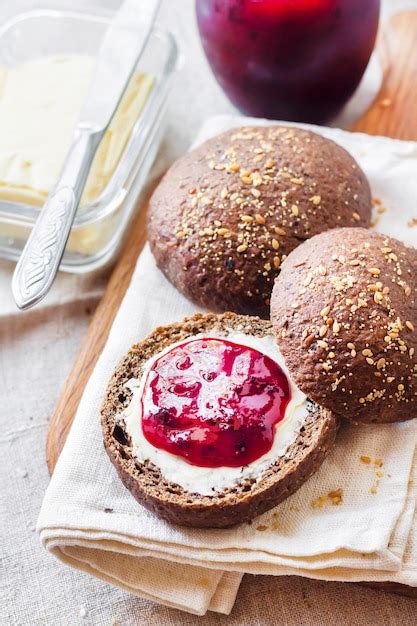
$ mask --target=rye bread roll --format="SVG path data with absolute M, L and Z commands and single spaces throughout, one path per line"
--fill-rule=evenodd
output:
M 109 384 L 101 413 L 105 448 L 122 481 L 139 503 L 169 522 L 192 527 L 226 527 L 247 521 L 275 506 L 294 492 L 317 470 L 334 442 L 337 428 L 337 419 L 331 412 L 309 403 L 308 414 L 295 440 L 281 457 L 256 478 L 247 479 L 211 496 L 192 493 L 175 484 L 162 475 L 160 469 L 149 461 L 140 461 L 134 456 L 131 438 L 124 424 L 117 417 L 130 402 L 131 393 L 125 385 L 129 379 L 140 378 L 146 363 L 151 357 L 172 344 L 201 333 L 217 332 L 225 336 L 234 329 L 249 335 L 263 337 L 273 332 L 270 322 L 254 317 L 237 316 L 231 313 L 220 315 L 210 314 L 193 316 L 180 323 L 158 328 L 139 344 L 133 346 L 114 372 Z
M 365 229 L 344 228 L 323 233 L 304 243 L 289 255 L 275 284 L 272 297 L 271 316 L 278 343 L 294 381 L 305 394 L 319 404 L 355 422 L 396 422 L 416 418 L 417 411 L 417 251 L 390 237 Z
M 271 126 L 267 127 L 247 127 L 226 132 L 206 142 L 176 161 L 167 173 L 152 196 L 149 207 L 148 238 L 158 266 L 172 283 L 188 298 L 201 306 L 218 311 L 227 310 L 269 318 L 270 298 L 274 280 L 285 257 L 303 241 L 323 231 L 341 226 L 369 226 L 371 214 L 371 193 L 366 177 L 350 154 L 334 142 L 310 131 L 290 127 Z

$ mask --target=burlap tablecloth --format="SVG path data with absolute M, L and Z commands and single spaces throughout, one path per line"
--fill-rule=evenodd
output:
M 0 625 L 110 625 L 116 621 L 121 626 L 175 624 L 222 624 L 233 625 L 300 624 L 400 624 L 406 626 L 416 624 L 417 602 L 411 599 L 339 583 L 325 583 L 298 578 L 245 577 L 234 609 L 230 617 L 212 615 L 198 618 L 139 599 L 55 562 L 41 547 L 34 531 L 41 501 L 49 480 L 44 457 L 44 445 L 48 421 L 87 327 L 91 315 L 105 286 L 108 271 L 86 277 L 62 276 L 42 307 L 24 314 L 15 311 L 8 288 L 13 264 L 0 261 L 0 472 L 1 478 L 0 505 Z M 211 113 L 229 113 L 232 109 L 207 71 L 194 30 L 193 0 L 164 0 L 160 20 L 177 31 L 184 54 L 184 67 L 170 105 L 168 131 L 157 166 L 159 170 L 174 157 L 184 151 L 204 119 Z M 15 10 L 14 3 L 2 2 L 0 8 L 0 21 L 9 12 Z M 48 1 L 24 0 L 19 4 L 28 7 L 48 6 Z M 116 6 L 118 0 L 100 0 L 101 5 Z M 73 0 L 63 0 L 61 4 L 73 7 L 78 3 Z M 99 0 L 77 1 L 81 4 L 93 4 Z M 401 4 L 401 0 L 390 0 L 393 6 Z

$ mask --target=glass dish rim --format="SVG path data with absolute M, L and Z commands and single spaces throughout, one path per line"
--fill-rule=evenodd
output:
M 157 23 L 152 31 L 151 38 L 159 39 L 166 48 L 166 58 L 162 66 L 161 72 L 140 116 L 133 126 L 129 139 L 124 149 L 119 162 L 110 180 L 105 188 L 96 199 L 80 208 L 74 221 L 73 229 L 83 227 L 102 219 L 119 208 L 127 193 L 125 186 L 134 168 L 135 158 L 138 153 L 137 148 L 141 141 L 143 131 L 153 119 L 157 119 L 159 111 L 165 104 L 164 94 L 168 89 L 179 63 L 178 47 L 174 36 L 169 30 L 160 28 Z M 81 21 L 100 23 L 104 25 L 109 23 L 114 12 L 97 6 L 97 13 L 90 7 L 85 10 L 79 9 L 71 9 L 63 8 L 40 8 L 24 10 L 19 10 L 0 24 L 0 38 L 20 23 L 32 18 L 77 19 Z M 0 199 L 0 221 L 24 227 L 32 227 L 39 214 L 40 207 Z

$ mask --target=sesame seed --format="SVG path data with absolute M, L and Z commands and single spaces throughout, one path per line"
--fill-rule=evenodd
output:
M 410 358 L 413 357 L 413 356 L 415 352 L 415 348 L 413 347 L 412 346 L 409 350 L 409 356 Z
M 261 225 L 265 224 L 265 219 L 262 215 L 258 214 L 255 217 L 256 222 Z
M 398 392 L 399 391 L 401 392 L 404 391 L 404 385 L 400 383 L 400 384 L 397 385 Z
M 389 376 L 390 377 L 386 377 L 388 378 L 386 379 L 388 383 L 390 383 L 394 381 L 395 379 L 395 377 Z
M 321 311 L 320 315 L 323 317 L 327 316 L 329 314 L 330 310 L 330 306 L 325 306 Z
M 374 362 L 373 358 L 369 357 L 368 358 L 367 356 L 366 361 L 369 365 L 373 365 L 374 363 Z
M 357 212 L 353 212 L 352 215 L 353 219 L 356 221 L 360 221 L 361 217 L 360 216 Z
M 241 175 L 240 180 L 241 178 L 242 183 L 249 185 L 253 184 L 252 183 L 252 177 L 250 176 Z
M 219 235 L 224 236 L 228 235 L 229 233 L 229 229 L 227 228 L 219 228 L 217 231 Z
M 411 288 L 408 286 L 406 286 L 404 292 L 405 290 L 405 294 L 407 297 L 411 295 Z
M 382 356 L 380 359 L 379 358 L 376 365 L 378 370 L 382 369 L 385 365 L 385 360 Z
M 295 205 L 292 205 L 291 209 L 292 213 L 294 216 L 298 216 L 299 214 L 299 210 L 298 206 L 294 204 Z
M 310 200 L 314 205 L 316 205 L 320 204 L 321 200 L 321 196 L 319 195 L 315 195 L 311 197 Z
M 291 306 L 294 310 L 295 309 L 299 307 L 299 304 L 297 303 L 292 303 Z
M 318 340 L 317 344 L 320 348 L 327 349 L 328 347 L 328 343 L 323 340 Z
M 365 398 L 361 397 L 360 399 L 359 397 L 359 403 L 364 404 L 365 402 Z
M 378 291 L 374 293 L 374 299 L 375 303 L 380 304 L 383 300 L 383 294 L 382 296 L 381 292 Z
M 274 250 L 278 250 L 279 248 L 279 243 L 276 239 L 272 239 L 272 246 Z
M 303 283 L 304 286 L 308 286 L 310 284 L 313 277 L 311 272 L 309 272 L 306 277 Z
M 362 355 L 366 357 L 368 357 L 372 356 L 372 351 L 370 349 L 366 348 L 363 350 L 362 351 Z
M 411 322 L 407 320 L 405 323 L 405 325 L 410 331 L 414 331 L 414 327 L 412 323 Z
M 226 198 L 228 194 L 228 190 L 227 188 L 223 188 L 221 192 L 221 198 L 224 199 Z
M 239 172 L 240 168 L 240 166 L 238 164 L 234 163 L 227 165 L 227 170 L 231 172 Z
M 319 335 L 320 337 L 324 337 L 327 333 L 328 327 L 326 325 L 322 325 L 319 330 Z
M 349 342 L 348 344 L 347 342 L 347 347 L 351 350 L 355 350 L 355 345 L 353 343 Z
M 373 275 L 375 275 L 375 276 L 380 274 L 380 270 L 379 269 L 375 267 L 370 267 L 372 268 L 368 268 L 368 272 Z
M 274 230 L 274 232 L 278 235 L 284 236 L 286 235 L 286 231 L 279 227 L 275 227 Z
M 216 227 L 220 227 L 221 226 L 221 222 L 219 220 L 215 220 L 214 223 Z
M 252 216 L 248 215 L 242 215 L 240 219 L 244 222 L 247 223 L 251 223 L 255 220 L 254 219 Z
M 334 358 L 336 356 L 334 352 L 332 351 L 331 350 L 328 354 L 329 359 L 330 358 Z
M 237 252 L 240 253 L 245 252 L 247 250 L 248 246 L 246 244 L 242 244 L 237 247 Z
M 273 261 L 275 268 L 279 268 L 280 266 L 281 261 L 279 257 L 274 257 Z
M 334 333 L 338 333 L 340 330 L 340 324 L 336 321 L 334 321 L 332 329 Z
M 261 193 L 258 189 L 254 188 L 252 188 L 251 191 L 252 195 L 256 198 L 259 198 L 261 194 Z

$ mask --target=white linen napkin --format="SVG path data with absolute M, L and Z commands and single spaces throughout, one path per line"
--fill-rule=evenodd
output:
M 198 530 L 169 525 L 141 507 L 120 482 L 103 449 L 99 419 L 99 411 L 107 382 L 116 364 L 130 347 L 158 325 L 174 322 L 196 311 L 195 307 L 175 290 L 157 269 L 147 246 L 139 260 L 129 288 L 113 325 L 108 341 L 85 390 L 74 423 L 44 499 L 38 523 L 41 539 L 46 548 L 63 561 L 139 595 L 198 614 L 203 614 L 209 609 L 227 613 L 231 610 L 243 572 L 279 575 L 294 574 L 331 580 L 393 580 L 417 586 L 417 520 L 412 527 L 416 496 L 411 479 L 417 432 L 417 420 L 403 424 L 341 428 L 335 448 L 315 476 L 287 501 L 252 522 L 228 530 Z M 374 195 L 380 197 L 386 212 L 379 211 L 377 228 L 411 243 L 417 232 L 407 225 L 414 216 L 414 199 L 417 194 L 417 181 L 413 175 L 417 162 L 417 144 L 355 134 L 320 127 L 315 129 L 345 146 L 361 164 L 371 183 Z M 229 127 L 250 123 L 261 124 L 265 121 L 221 117 L 210 121 L 203 129 L 200 140 Z

